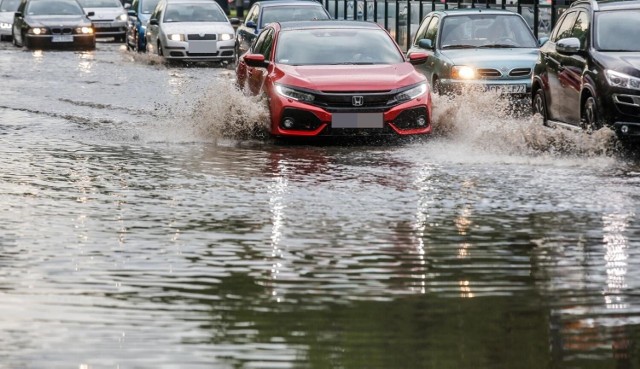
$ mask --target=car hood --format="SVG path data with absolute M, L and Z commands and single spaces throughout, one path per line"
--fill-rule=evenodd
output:
M 417 72 L 409 62 L 389 65 L 336 65 L 320 66 L 316 65 L 304 66 L 293 66 L 278 64 L 276 73 L 281 74 L 278 82 L 287 85 L 323 91 L 363 91 L 372 90 L 376 91 L 391 90 L 407 86 L 425 80 L 424 76 Z
M 30 16 L 26 17 L 26 22 L 31 26 L 39 26 L 43 27 L 52 26 L 75 26 L 83 24 L 90 24 L 90 21 L 83 15 L 70 15 L 68 16 Z
M 523 67 L 533 67 L 537 59 L 538 53 L 538 48 L 515 48 L 509 49 L 483 48 L 481 49 L 468 49 L 442 50 L 441 52 L 449 61 L 453 65 L 467 65 L 479 68 L 495 68 L 499 69 L 505 67 L 509 69 Z
M 14 12 L 0 12 L 0 22 L 7 23 L 13 23 L 14 16 Z
M 606 69 L 610 69 L 637 77 L 640 77 L 640 57 L 638 53 L 630 52 L 594 52 L 594 58 Z
M 162 23 L 162 30 L 166 33 L 192 33 L 196 34 L 225 33 L 234 34 L 235 32 L 232 26 L 227 22 L 178 22 L 174 23 Z
M 126 14 L 124 8 L 84 8 L 85 13 L 93 12 L 96 14 L 90 18 L 92 21 L 113 20 L 122 14 Z

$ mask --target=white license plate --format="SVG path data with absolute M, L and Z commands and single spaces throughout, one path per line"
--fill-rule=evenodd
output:
M 503 94 L 526 93 L 526 84 L 515 84 L 513 85 L 485 85 L 485 91 L 495 92 Z
M 332 113 L 332 128 L 383 128 L 383 113 Z
M 94 22 L 93 25 L 96 28 L 107 28 L 112 27 L 112 24 L 107 22 Z
M 217 50 L 217 45 L 215 41 L 190 41 L 189 44 L 189 52 L 192 53 L 215 53 Z
M 52 38 L 52 42 L 73 42 L 73 35 L 53 35 Z

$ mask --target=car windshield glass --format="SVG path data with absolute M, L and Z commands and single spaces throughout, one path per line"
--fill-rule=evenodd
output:
M 636 37 L 630 37 L 630 35 L 640 35 L 640 10 L 625 10 L 623 11 L 609 11 L 597 13 L 595 21 L 595 49 L 603 51 L 631 51 L 636 52 L 640 51 L 640 38 Z
M 321 6 L 269 6 L 271 7 L 264 7 L 261 22 L 261 28 L 272 22 L 303 21 L 329 19 L 329 17 Z
M 291 30 L 281 32 L 276 52 L 276 62 L 291 65 L 328 65 L 351 64 L 389 64 L 402 63 L 404 59 L 394 43 L 386 32 L 381 29 L 309 29 L 305 30 Z
M 15 12 L 20 4 L 20 0 L 2 0 L 0 3 L 0 12 Z
M 449 16 L 445 17 L 442 23 L 442 27 L 440 44 L 441 49 L 478 47 L 489 48 L 505 48 L 509 47 L 518 48 L 537 48 L 537 43 L 530 29 L 520 16 L 507 14 L 485 14 L 477 13 L 476 14 Z
M 81 3 L 83 7 L 88 8 L 117 8 L 122 7 L 122 6 L 119 0 L 80 0 Z
M 77 2 L 73 0 L 38 0 L 29 2 L 27 7 L 26 14 L 31 15 L 84 15 L 83 10 Z
M 190 3 L 168 4 L 164 17 L 164 23 L 177 22 L 226 22 L 227 20 L 225 16 L 215 2 L 209 3 Z
M 150 14 L 156 7 L 159 1 L 160 0 L 143 0 L 141 4 L 141 13 L 144 14 Z

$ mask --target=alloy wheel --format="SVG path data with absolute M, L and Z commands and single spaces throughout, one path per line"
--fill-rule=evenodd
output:
M 590 95 L 584 103 L 583 113 L 584 127 L 587 131 L 592 132 L 602 128 L 602 123 L 600 119 L 600 115 L 597 106 L 596 100 Z
M 532 106 L 533 114 L 539 114 L 542 116 L 544 125 L 547 125 L 547 114 L 546 101 L 545 101 L 542 89 L 537 89 L 532 102 Z

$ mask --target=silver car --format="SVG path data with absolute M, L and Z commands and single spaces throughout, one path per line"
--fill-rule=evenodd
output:
M 94 12 L 94 15 L 90 16 L 95 32 L 96 38 L 105 37 L 115 37 L 116 41 L 124 42 L 127 25 L 127 13 L 120 0 L 79 0 L 86 13 Z
M 14 15 L 18 8 L 20 4 L 20 0 L 0 0 L 0 41 L 7 39 L 11 39 L 12 33 L 12 27 L 13 23 Z
M 235 35 L 233 26 L 219 5 L 214 0 L 161 0 L 150 17 L 145 34 L 147 51 L 156 53 L 160 56 L 169 59 L 191 61 L 234 61 L 234 55 Z

